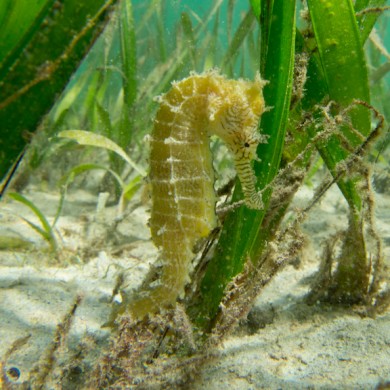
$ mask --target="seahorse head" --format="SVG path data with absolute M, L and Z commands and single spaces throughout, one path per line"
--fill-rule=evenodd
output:
M 211 127 L 211 131 L 222 139 L 232 151 L 236 159 L 241 159 L 252 160 L 256 158 L 256 149 L 261 139 L 258 130 L 259 119 L 264 110 L 264 102 L 262 91 L 264 83 L 261 79 L 258 73 L 254 82 L 245 80 L 225 80 L 219 83 L 220 89 L 217 93 L 210 94 L 209 99 L 209 122 Z
M 213 92 L 209 94 L 207 107 L 209 119 L 210 131 L 220 137 L 232 152 L 234 159 L 236 170 L 239 177 L 247 206 L 253 209 L 261 209 L 263 205 L 262 199 L 256 188 L 256 177 L 251 162 L 258 159 L 256 152 L 258 144 L 263 140 L 258 131 L 259 120 L 264 110 L 264 101 L 262 93 L 264 83 L 258 74 L 254 82 L 243 80 L 228 80 L 222 77 L 218 81 L 218 89 L 215 88 Z

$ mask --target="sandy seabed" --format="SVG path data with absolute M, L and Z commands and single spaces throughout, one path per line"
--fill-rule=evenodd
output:
M 55 263 L 45 249 L 46 243 L 21 219 L 20 215 L 33 221 L 35 217 L 20 204 L 9 201 L 0 204 L 0 235 L 21 239 L 27 239 L 34 244 L 35 249 L 2 249 L 0 255 L 0 358 L 16 340 L 31 335 L 25 344 L 10 355 L 5 365 L 5 372 L 14 367 L 20 374 L 19 379 L 10 377 L 9 381 L 15 389 L 28 379 L 29 373 L 52 341 L 56 327 L 70 310 L 79 294 L 83 299 L 78 307 L 65 345 L 61 346 L 57 354 L 57 367 L 63 366 L 71 354 L 78 349 L 86 348 L 84 359 L 92 364 L 104 353 L 110 335 L 109 331 L 101 327 L 110 313 L 112 291 L 119 271 L 125 270 L 126 277 L 125 284 L 130 288 L 136 288 L 141 282 L 149 266 L 157 257 L 157 252 L 150 240 L 150 234 L 147 227 L 148 212 L 146 206 L 138 206 L 125 220 L 115 223 L 116 206 L 97 208 L 96 197 L 84 191 L 76 191 L 68 195 L 62 215 L 56 226 L 62 247 L 61 264 Z M 318 266 L 324 240 L 347 225 L 346 206 L 337 189 L 333 187 L 311 213 L 303 226 L 310 239 L 300 259 L 300 265 L 287 265 L 263 290 L 247 320 L 218 347 L 218 353 L 212 364 L 204 366 L 190 388 L 198 389 L 361 389 L 390 388 L 390 310 L 373 318 L 360 316 L 357 312 L 346 308 L 323 305 L 306 305 L 304 298 Z M 390 195 L 378 195 L 376 201 L 377 229 L 383 240 L 385 261 L 389 266 L 390 250 Z M 54 215 L 58 202 L 58 196 L 29 189 L 25 194 L 50 218 Z M 297 207 L 311 197 L 312 189 L 305 187 L 297 195 L 294 201 Z M 47 388 L 73 389 L 77 384 L 48 383 Z

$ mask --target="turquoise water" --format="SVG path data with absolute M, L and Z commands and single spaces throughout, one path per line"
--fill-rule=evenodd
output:
M 190 1 L 170 1 L 156 2 L 156 11 L 146 24 L 145 29 L 141 28 L 138 38 L 141 44 L 140 51 L 149 31 L 155 38 L 149 45 L 151 55 L 153 51 L 151 46 L 157 45 L 164 46 L 165 56 L 160 53 L 162 57 L 155 59 L 157 65 L 159 60 L 165 60 L 168 53 L 172 53 L 183 33 L 183 26 L 182 22 L 183 16 L 192 23 L 192 31 L 196 44 L 195 50 L 198 62 L 192 70 L 202 71 L 213 66 L 221 66 L 222 58 L 234 36 L 240 23 L 251 8 L 248 1 Z M 134 18 L 138 27 L 143 26 L 142 21 L 149 9 L 145 1 L 134 1 Z M 255 44 L 259 43 L 256 31 L 255 23 L 251 23 Z M 234 72 L 236 77 L 242 75 L 238 65 L 235 65 Z M 202 45 L 207 39 L 211 53 L 204 49 Z M 205 57 L 212 55 L 215 57 L 205 64 Z M 244 70 L 248 77 L 251 73 L 247 67 Z M 150 63 L 146 65 L 146 69 L 152 70 Z M 158 35 L 152 30 L 158 28 Z M 216 42 L 210 42 L 213 38 Z

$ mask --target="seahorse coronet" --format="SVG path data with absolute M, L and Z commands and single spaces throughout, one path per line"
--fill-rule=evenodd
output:
M 217 224 L 217 219 L 215 211 L 216 197 L 214 189 L 214 174 L 209 139 L 210 135 L 216 135 L 222 139 L 231 151 L 244 195 L 246 205 L 251 208 L 258 209 L 262 208 L 262 200 L 256 189 L 256 179 L 252 166 L 252 161 L 257 159 L 256 150 L 262 139 L 258 131 L 258 123 L 264 108 L 262 90 L 265 83 L 257 72 L 254 82 L 242 79 L 234 80 L 222 76 L 217 68 L 201 73 L 191 72 L 188 78 L 173 82 L 170 90 L 155 99 L 160 104 L 154 123 L 154 128 L 150 138 L 150 167 L 149 180 L 151 187 L 152 208 L 149 223 L 153 242 L 161 250 L 162 266 L 159 282 L 140 294 L 129 304 L 132 315 L 138 318 L 174 305 L 177 298 L 183 294 L 185 285 L 189 280 L 189 272 L 195 245 L 200 240 L 207 237 Z

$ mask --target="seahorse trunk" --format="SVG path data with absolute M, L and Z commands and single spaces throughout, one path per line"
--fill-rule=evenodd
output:
M 161 105 L 156 117 L 154 129 L 150 142 L 150 172 L 149 177 L 151 185 L 152 202 L 151 217 L 149 222 L 153 241 L 161 249 L 162 273 L 159 285 L 153 288 L 140 300 L 134 302 L 131 309 L 138 317 L 175 303 L 177 297 L 184 292 L 184 287 L 188 279 L 190 264 L 193 257 L 192 250 L 199 239 L 206 237 L 216 225 L 215 208 L 214 178 L 207 126 L 208 119 L 205 114 L 207 103 L 207 90 L 202 92 L 205 82 L 197 82 L 193 79 L 187 79 L 187 83 L 176 84 L 161 100 Z

